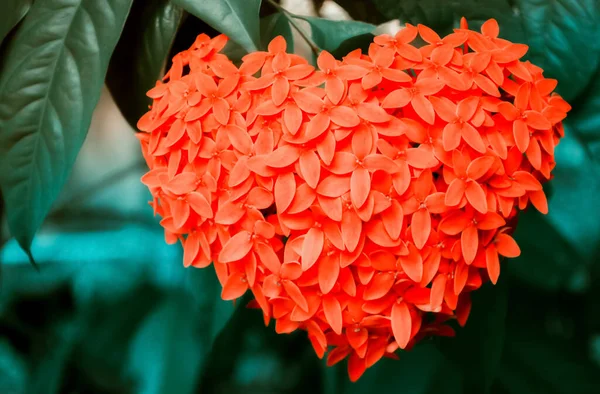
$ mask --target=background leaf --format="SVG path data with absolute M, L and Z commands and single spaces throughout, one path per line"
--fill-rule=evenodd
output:
M 226 35 L 232 40 L 238 43 L 249 52 L 258 50 L 260 43 L 260 30 L 259 15 L 261 0 L 214 0 L 210 1 L 194 0 L 173 0 L 174 3 L 179 5 L 187 11 L 201 19 L 214 28 Z
M 444 338 L 440 341 L 442 345 L 441 349 L 451 363 L 460 367 L 460 374 L 464 386 L 463 393 L 469 393 L 480 394 L 489 392 L 498 372 L 504 346 L 506 318 L 508 306 L 508 286 L 505 274 L 494 287 L 490 282 L 471 294 L 473 304 L 469 318 L 465 327 L 457 328 L 456 338 Z
M 182 10 L 169 0 L 154 0 L 146 1 L 136 0 L 133 4 L 129 17 L 110 62 L 106 80 L 107 85 L 120 110 L 131 126 L 137 130 L 137 122 L 142 115 L 147 112 L 151 100 L 146 96 L 146 92 L 155 86 L 156 81 L 163 75 L 167 58 L 182 17 Z
M 164 301 L 150 314 L 142 325 L 131 345 L 130 372 L 139 377 L 140 384 L 136 391 L 141 394 L 160 394 L 168 392 L 187 394 L 194 392 L 195 382 L 204 352 L 200 344 L 201 337 L 196 333 L 194 319 L 190 319 L 189 312 L 189 299 L 185 298 L 173 297 Z
M 561 82 L 556 90 L 567 100 L 571 100 L 583 91 L 598 67 L 600 56 L 600 42 L 597 38 L 600 34 L 600 3 L 595 0 L 557 0 L 550 2 L 539 0 L 518 0 L 515 5 L 519 11 L 519 18 L 522 24 L 525 35 L 522 41 L 528 44 L 530 48 L 527 58 L 544 69 L 546 77 L 556 78 Z M 573 61 L 577 62 L 576 69 L 571 66 Z M 512 37 L 510 30 L 508 38 Z
M 63 185 L 86 135 L 94 108 L 98 100 L 111 53 L 118 39 L 132 1 L 102 0 L 56 0 L 35 3 L 8 48 L 7 62 L 3 68 L 0 83 L 0 180 L 11 232 L 24 249 L 28 251 L 33 237 Z
M 266 50 L 269 43 L 275 37 L 280 35 L 285 38 L 287 45 L 287 52 L 293 53 L 294 49 L 294 40 L 291 27 L 288 19 L 286 15 L 280 12 L 278 12 L 261 19 L 260 23 L 261 39 L 261 49 Z
M 319 48 L 331 52 L 336 50 L 346 40 L 362 35 L 372 33 L 376 26 L 367 23 L 355 21 L 337 21 L 314 17 L 295 16 L 299 19 L 305 20 L 310 24 L 312 33 L 312 38 Z
M 4 8 L 2 13 L 0 13 L 0 45 L 3 41 L 12 29 L 25 17 L 31 6 L 33 0 L 5 0 L 3 6 Z

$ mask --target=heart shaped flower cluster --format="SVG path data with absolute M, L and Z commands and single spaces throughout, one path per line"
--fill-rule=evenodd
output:
M 528 47 L 498 38 L 498 24 L 490 19 L 479 32 L 467 30 L 466 23 L 443 39 L 428 27 L 407 25 L 394 36 L 378 35 L 366 54 L 356 49 L 340 61 L 324 50 L 317 58 L 318 70 L 299 56 L 286 53 L 285 39 L 276 37 L 265 52 L 249 53 L 238 68 L 221 52 L 228 38 L 200 35 L 190 49 L 175 56 L 169 73 L 147 95 L 154 100 L 150 110 L 139 122 L 141 146 L 150 170 L 142 179 L 153 195 L 152 208 L 161 216 L 167 242 L 181 242 L 184 247 L 184 265 L 201 268 L 212 265 L 223 287 L 222 299 L 234 300 L 250 290 L 267 323 L 273 317 L 279 334 L 305 329 L 319 357 L 327 351 L 330 366 L 349 356 L 349 375 L 353 381 L 383 356 L 393 357 L 396 350 L 409 348 L 426 335 L 454 335 L 449 319 L 465 325 L 470 309 L 470 293 L 489 280 L 496 283 L 500 271 L 499 256 L 516 257 L 521 251 L 511 236 L 517 212 L 531 204 L 544 214 L 548 207 L 541 183 L 550 178 L 554 163 L 554 148 L 563 134 L 562 121 L 571 107 L 553 91 L 557 81 L 543 77 L 541 68 L 520 60 Z M 425 43 L 418 48 L 410 44 L 419 36 Z

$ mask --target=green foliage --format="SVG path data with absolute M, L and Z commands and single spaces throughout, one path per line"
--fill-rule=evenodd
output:
M 0 181 L 4 196 L 11 233 L 28 252 L 32 239 L 66 180 L 89 127 L 92 112 L 98 100 L 111 53 L 116 44 L 132 1 L 55 0 L 34 3 L 8 47 L 0 81 Z
M 313 39 L 319 48 L 332 52 L 336 50 L 345 41 L 353 38 L 359 36 L 372 33 L 376 26 L 367 23 L 354 21 L 336 21 L 313 17 L 297 17 L 300 19 L 306 20 L 310 25 Z
M 173 0 L 174 3 L 180 5 L 182 8 L 206 22 L 211 26 L 225 34 L 234 41 L 238 43 L 249 52 L 257 50 L 260 46 L 260 30 L 259 13 L 261 0 L 215 0 L 211 1 L 193 0 Z
M 31 7 L 32 0 L 7 0 L 4 5 L 5 7 L 4 11 L 0 15 L 0 45 L 6 37 L 25 16 Z
M 260 27 L 261 33 L 261 49 L 266 50 L 269 43 L 272 39 L 280 35 L 285 38 L 287 45 L 287 52 L 293 52 L 294 48 L 294 41 L 290 24 L 286 15 L 280 12 L 261 18 L 261 23 Z
M 146 112 L 151 101 L 145 94 L 138 94 L 132 95 L 131 92 L 145 92 L 154 87 L 157 80 L 163 75 L 166 61 L 182 17 L 182 10 L 167 0 L 161 0 L 141 1 L 134 1 L 131 13 L 110 62 L 106 82 L 119 108 L 131 126 L 135 129 L 138 120 Z
M 447 339 L 443 341 L 442 345 L 443 352 L 452 364 L 460 367 L 460 372 L 456 373 L 462 377 L 464 387 L 463 392 L 468 393 L 488 393 L 495 379 L 502 356 L 505 339 L 505 328 L 508 303 L 508 288 L 507 277 L 502 277 L 495 287 L 488 284 L 472 295 L 473 304 L 472 313 L 465 328 L 458 328 L 456 338 Z

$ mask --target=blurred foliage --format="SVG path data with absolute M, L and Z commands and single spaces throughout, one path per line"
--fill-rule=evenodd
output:
M 343 364 L 329 369 L 314 354 L 304 332 L 277 336 L 272 325 L 265 329 L 260 312 L 247 308 L 248 298 L 236 305 L 220 300 L 220 287 L 212 270 L 182 269 L 180 245 L 166 246 L 160 227 L 145 203 L 150 197 L 138 180 L 143 170 L 138 160 L 95 185 L 68 184 L 30 247 L 41 269 L 37 273 L 3 225 L 0 242 L 1 283 L 0 294 L 0 393 L 5 394 L 261 393 L 359 394 L 364 392 L 515 394 L 530 393 L 583 394 L 600 392 L 600 200 L 600 3 L 594 0 L 336 0 L 357 22 L 339 22 L 304 16 L 316 45 L 339 54 L 367 43 L 375 26 L 393 19 L 427 24 L 443 34 L 458 26 L 459 16 L 466 16 L 471 28 L 494 16 L 500 23 L 502 37 L 530 45 L 529 58 L 559 80 L 558 89 L 574 106 L 565 124 L 566 135 L 556 150 L 557 167 L 548 188 L 550 213 L 545 216 L 530 211 L 520 216 L 517 235 L 523 256 L 504 265 L 499 285 L 487 285 L 475 295 L 472 315 L 465 329 L 457 329 L 457 337 L 428 340 L 393 360 L 382 360 L 354 384 L 349 382 Z M 248 49 L 265 48 L 272 36 L 292 36 L 291 16 L 277 11 L 270 3 L 253 0 L 161 0 L 137 1 L 9 0 L 0 17 L 0 180 L 7 208 L 0 199 L 0 218 L 10 224 L 12 234 L 26 247 L 61 188 L 82 142 L 108 66 L 106 82 L 126 119 L 133 125 L 147 104 L 144 95 L 174 54 L 190 46 L 199 32 L 225 32 L 240 44 L 226 47 L 238 60 Z M 18 140 L 15 113 L 34 124 L 30 139 Z M 74 105 L 71 99 L 79 87 L 83 89 L 83 105 Z M 15 157 L 31 172 L 12 171 Z M 54 108 L 62 115 L 50 118 L 43 108 Z M 31 149 L 33 142 L 45 143 L 46 150 Z M 29 57 L 50 63 L 22 62 Z M 72 64 L 65 53 L 74 48 Z

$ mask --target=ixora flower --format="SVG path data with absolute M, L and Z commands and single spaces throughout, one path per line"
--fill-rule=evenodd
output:
M 426 335 L 453 336 L 450 319 L 465 325 L 470 309 L 470 293 L 487 281 L 496 282 L 500 273 L 500 257 L 517 257 L 521 251 L 511 236 L 517 213 L 531 204 L 544 214 L 548 208 L 541 184 L 552 176 L 554 148 L 563 134 L 562 122 L 571 107 L 553 91 L 557 81 L 543 77 L 541 68 L 521 59 L 528 47 L 498 38 L 498 24 L 489 19 L 478 32 L 468 30 L 465 23 L 444 39 L 426 27 L 408 25 L 395 36 L 377 36 L 366 54 L 357 49 L 339 61 L 323 50 L 317 60 L 318 70 L 301 57 L 287 53 L 283 37 L 274 38 L 267 51 L 248 54 L 238 68 L 221 52 L 227 38 L 201 35 L 190 49 L 177 55 L 166 78 L 147 93 L 154 100 L 150 111 L 139 120 L 139 139 L 150 170 L 142 179 L 153 194 L 152 208 L 161 216 L 167 243 L 182 242 L 185 266 L 203 268 L 212 265 L 221 283 L 223 300 L 235 300 L 250 290 L 254 296 L 252 305 L 262 310 L 266 324 L 274 318 L 277 333 L 305 330 L 319 358 L 326 354 L 330 366 L 347 357 L 351 381 L 383 357 L 394 357 L 397 349 L 408 349 Z M 410 44 L 419 35 L 427 44 L 418 49 Z

